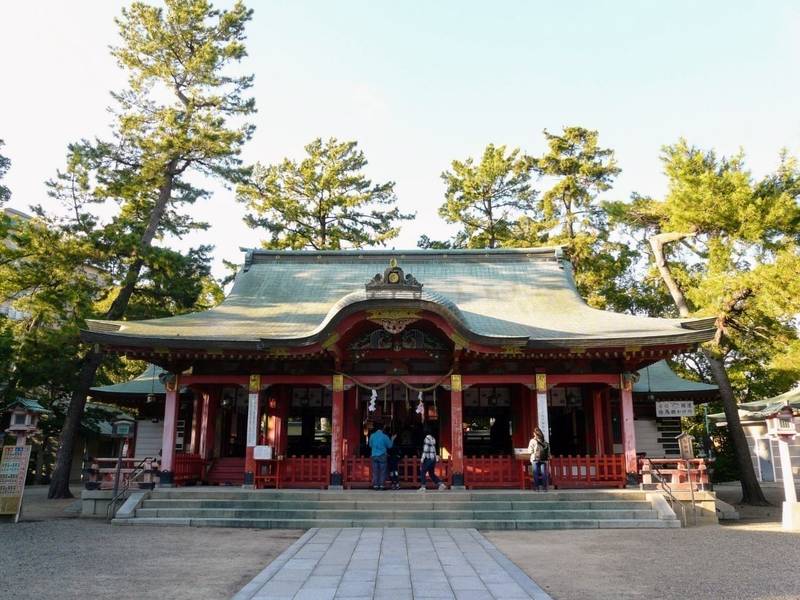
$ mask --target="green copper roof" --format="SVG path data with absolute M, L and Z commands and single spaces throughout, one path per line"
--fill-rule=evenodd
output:
M 789 404 L 796 412 L 800 411 L 800 386 L 774 397 L 740 404 L 738 412 L 742 421 L 759 421 L 778 412 L 784 405 Z M 708 415 L 711 420 L 722 426 L 726 425 L 726 417 L 724 412 Z
M 712 399 L 718 396 L 718 387 L 714 385 L 691 381 L 680 377 L 673 371 L 664 359 L 638 371 L 639 379 L 634 383 L 633 392 L 641 394 L 650 394 L 673 397 L 684 396 L 688 399 L 699 397 L 708 397 Z
M 165 389 L 163 384 L 159 379 L 159 375 L 165 372 L 160 367 L 150 364 L 143 372 L 133 379 L 129 381 L 116 384 L 95 387 L 91 388 L 91 395 L 96 396 L 100 396 L 109 395 L 113 396 L 124 395 L 146 395 L 151 393 L 165 395 Z
M 40 414 L 48 412 L 50 411 L 35 400 L 23 398 L 16 398 L 16 399 L 7 404 L 5 408 L 7 410 L 19 406 L 29 411 Z
M 160 319 L 131 322 L 90 321 L 85 340 L 136 346 L 164 345 L 174 347 L 258 347 L 273 345 L 302 345 L 324 340 L 340 318 L 357 310 L 381 308 L 415 308 L 435 311 L 466 335 L 482 343 L 570 348 L 648 345 L 689 344 L 710 340 L 714 324 L 710 319 L 658 319 L 608 312 L 588 307 L 577 294 L 568 261 L 561 260 L 559 248 L 438 251 L 425 250 L 397 251 L 392 250 L 319 252 L 250 250 L 229 295 L 220 305 L 208 311 Z M 383 273 L 392 258 L 424 287 L 419 295 L 403 292 L 368 295 L 364 285 L 378 273 Z

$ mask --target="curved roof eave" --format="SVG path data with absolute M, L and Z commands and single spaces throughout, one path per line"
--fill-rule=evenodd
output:
M 84 340 L 112 345 L 253 349 L 275 346 L 307 346 L 326 339 L 341 319 L 359 309 L 390 307 L 427 310 L 443 317 L 457 332 L 472 342 L 493 346 L 511 345 L 532 348 L 583 348 L 692 345 L 712 338 L 714 318 L 688 319 L 660 319 L 606 312 L 587 306 L 576 291 L 569 263 L 553 248 L 446 251 L 410 250 L 307 252 L 250 251 L 228 297 L 219 306 L 203 312 L 138 322 L 88 321 L 88 331 L 81 332 Z M 362 285 L 384 266 L 386 257 L 398 258 L 409 273 L 421 278 L 419 295 L 390 293 L 387 297 L 369 297 Z

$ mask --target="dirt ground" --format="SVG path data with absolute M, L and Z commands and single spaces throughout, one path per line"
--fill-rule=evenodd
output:
M 302 531 L 163 527 L 114 527 L 103 521 L 76 518 L 75 501 L 46 501 L 46 488 L 28 488 L 20 525 L 0 524 L 0 598 L 32 599 L 120 598 L 219 599 L 231 597 L 300 535 Z M 800 535 L 780 531 L 781 488 L 764 487 L 773 507 L 737 507 L 744 519 L 731 524 L 674 530 L 587 530 L 524 532 L 484 532 L 487 537 L 557 600 L 663 599 L 800 600 L 800 577 L 796 576 L 800 557 Z M 716 493 L 735 506 L 740 494 L 738 486 L 719 486 Z
M 152 598 L 182 600 L 217 600 L 231 598 L 272 560 L 301 535 L 303 531 L 129 526 L 113 526 L 102 520 L 76 518 L 76 514 L 64 513 L 75 501 L 47 501 L 45 488 L 28 488 L 21 521 L 18 525 L 0 522 L 0 597 L 19 600 L 70 599 L 131 599 Z
M 689 598 L 700 600 L 795 600 L 800 599 L 800 578 L 797 574 L 797 566 L 800 562 L 800 533 L 784 533 L 780 527 L 783 490 L 777 486 L 763 486 L 771 507 L 740 506 L 741 491 L 738 483 L 716 487 L 717 495 L 740 511 L 742 520 L 721 525 L 672 530 L 584 530 L 529 532 L 485 532 L 486 536 L 556 600 L 668 599 Z

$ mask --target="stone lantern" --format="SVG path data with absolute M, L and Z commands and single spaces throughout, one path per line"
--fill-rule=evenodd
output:
M 781 468 L 784 486 L 785 496 L 782 513 L 782 529 L 794 531 L 800 530 L 800 503 L 798 505 L 790 457 L 789 442 L 797 436 L 797 429 L 794 420 L 793 409 L 787 404 L 770 416 L 766 417 L 767 436 L 778 441 L 781 463 Z
M 16 436 L 16 446 L 26 446 L 27 438 L 38 430 L 38 423 L 40 415 L 47 410 L 34 400 L 22 399 L 17 399 L 8 406 L 8 410 L 11 414 L 9 427 L 5 431 L 7 434 Z

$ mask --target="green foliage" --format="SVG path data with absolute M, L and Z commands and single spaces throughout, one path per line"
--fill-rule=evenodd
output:
M 525 246 L 560 245 L 565 248 L 573 265 L 576 285 L 581 296 L 592 306 L 620 311 L 633 310 L 636 304 L 629 290 L 636 284 L 629 271 L 637 256 L 637 252 L 626 244 L 611 239 L 607 214 L 604 207 L 598 200 L 599 194 L 610 189 L 619 171 L 612 150 L 599 147 L 598 132 L 581 127 L 565 127 L 560 136 L 544 130 L 549 152 L 534 160 L 534 169 L 545 180 L 553 184 L 540 196 L 533 212 L 521 216 L 514 225 L 510 245 Z
M 10 167 L 10 160 L 6 157 L 0 154 L 0 180 L 2 180 Z M 8 187 L 0 184 L 0 206 L 10 198 L 11 193 Z M 4 144 L 4 141 L 0 138 L 0 150 Z
M 95 298 L 99 294 L 103 284 L 98 272 L 90 267 L 90 257 L 95 253 L 85 239 L 77 239 L 57 228 L 52 229 L 40 219 L 14 218 L 4 244 L 0 244 L 0 303 L 7 302 L 20 318 L 5 321 L 3 328 L 11 348 L 9 375 L 9 386 L 5 393 L 8 400 L 16 394 L 37 396 L 36 389 L 48 386 L 57 395 L 68 393 L 74 383 L 77 361 L 77 335 L 84 316 L 91 313 Z
M 452 170 L 443 172 L 441 176 L 446 185 L 445 202 L 439 209 L 439 214 L 449 223 L 455 223 L 462 227 L 452 243 L 457 247 L 474 248 L 493 248 L 507 244 L 511 236 L 512 224 L 520 215 L 534 210 L 537 193 L 530 184 L 533 159 L 525 155 L 517 148 L 507 153 L 506 147 L 488 144 L 478 164 L 471 157 L 463 161 L 455 160 L 451 163 Z
M 642 241 L 660 232 L 675 232 L 680 240 L 666 247 L 670 269 L 686 297 L 690 311 L 696 314 L 717 316 L 719 331 L 712 348 L 725 364 L 737 400 L 741 402 L 772 396 L 787 390 L 800 377 L 796 317 L 800 310 L 800 254 L 797 249 L 800 236 L 800 172 L 794 159 L 782 152 L 776 171 L 758 180 L 746 169 L 743 152 L 727 159 L 691 146 L 684 140 L 663 149 L 662 159 L 670 190 L 663 201 L 635 195 L 630 203 L 607 204 L 613 223 Z M 652 264 L 644 267 L 652 273 Z
M 219 295 L 208 274 L 209 247 L 196 248 L 184 256 L 157 242 L 208 226 L 195 221 L 184 208 L 209 192 L 198 185 L 206 175 L 233 184 L 243 181 L 248 172 L 239 159 L 242 146 L 251 137 L 254 127 L 243 120 L 254 111 L 254 99 L 244 96 L 252 84 L 252 76 L 238 73 L 235 66 L 245 57 L 244 29 L 252 14 L 238 1 L 228 10 L 217 10 L 206 0 L 165 0 L 163 8 L 136 2 L 123 9 L 117 24 L 121 43 L 110 50 L 127 76 L 126 88 L 112 93 L 112 136 L 106 140 L 80 141 L 68 147 L 67 166 L 50 184 L 50 195 L 68 206 L 67 217 L 47 224 L 69 243 L 76 241 L 87 246 L 84 268 L 97 269 L 106 283 L 98 294 L 86 293 L 95 303 L 65 321 L 78 323 L 91 316 L 117 319 L 162 316 L 192 309 L 199 301 L 204 308 Z M 68 475 L 73 443 L 88 392 L 101 358 L 93 349 L 85 349 L 84 354 L 75 353 L 79 366 L 62 437 L 50 497 L 69 497 Z M 95 208 L 98 203 L 118 206 L 109 222 L 98 221 Z M 65 353 L 80 347 L 74 334 Z
M 603 212 L 596 202 L 598 194 L 611 188 L 614 179 L 620 172 L 612 150 L 598 147 L 598 132 L 579 127 L 565 127 L 561 135 L 551 134 L 545 129 L 544 133 L 549 149 L 548 153 L 536 160 L 536 169 L 541 176 L 556 178 L 555 184 L 541 196 L 539 205 L 544 221 L 543 226 L 549 229 L 556 229 L 555 236 L 570 241 L 575 239 L 579 231 L 596 230 L 600 228 L 597 219 L 603 217 Z
M 456 241 L 443 240 L 433 240 L 423 233 L 417 241 L 417 247 L 423 249 L 445 250 L 450 249 L 456 249 L 460 247 Z
M 287 158 L 279 164 L 267 166 L 257 165 L 249 181 L 237 188 L 237 197 L 250 209 L 244 220 L 252 228 L 264 228 L 271 236 L 262 243 L 267 248 L 282 249 L 286 248 L 323 250 L 382 245 L 399 234 L 398 222 L 414 216 L 401 213 L 395 205 L 394 182 L 374 184 L 362 172 L 368 163 L 363 152 L 359 150 L 355 141 L 341 142 L 334 138 L 324 141 L 318 137 L 304 148 L 308 156 L 298 163 Z

